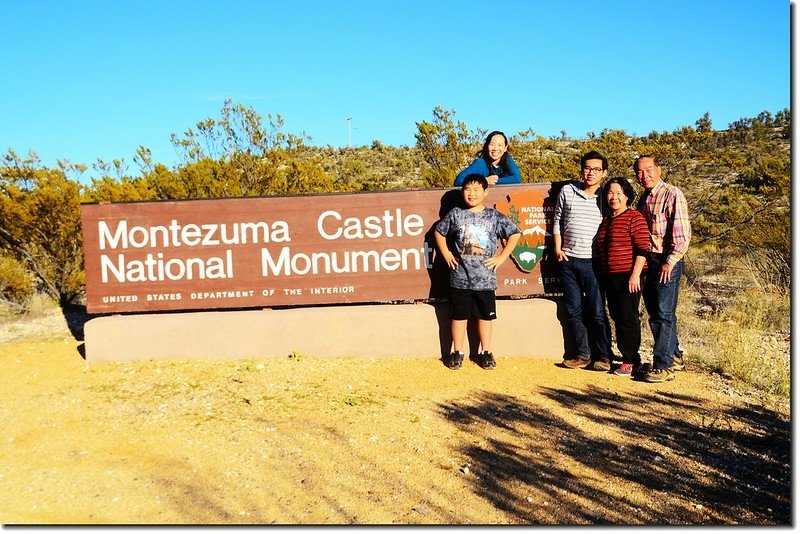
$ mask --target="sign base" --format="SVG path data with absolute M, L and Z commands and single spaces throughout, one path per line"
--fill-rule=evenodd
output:
M 179 359 L 252 359 L 286 357 L 294 353 L 318 357 L 395 358 L 439 358 L 448 353 L 451 347 L 449 309 L 447 304 L 410 303 L 406 304 L 380 304 L 235 311 L 220 311 L 103 316 L 91 319 L 84 326 L 86 362 Z M 497 299 L 498 319 L 494 322 L 492 350 L 496 356 L 562 358 L 564 350 L 562 328 L 557 316 L 557 302 L 546 298 L 520 300 Z M 471 322 L 468 332 L 472 355 L 478 351 L 477 331 Z

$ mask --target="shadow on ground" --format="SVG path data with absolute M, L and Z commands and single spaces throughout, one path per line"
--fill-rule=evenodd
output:
M 61 310 L 71 335 L 78 341 L 84 341 L 84 327 L 91 317 L 87 312 L 85 306 L 70 304 L 68 305 L 62 306 Z
M 589 386 L 584 392 L 542 387 L 540 393 L 546 400 L 539 405 L 502 394 L 482 393 L 467 401 L 440 405 L 440 414 L 474 439 L 462 451 L 475 474 L 474 491 L 522 522 L 534 524 L 694 524 L 791 525 L 791 464 L 790 423 L 777 414 L 753 406 L 710 412 L 699 399 L 656 391 L 644 395 L 624 396 Z M 574 416 L 566 420 L 555 416 L 544 406 L 550 402 L 567 407 Z M 520 447 L 519 435 L 529 436 Z

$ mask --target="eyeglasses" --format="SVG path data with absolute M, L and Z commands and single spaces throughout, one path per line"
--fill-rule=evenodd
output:
M 583 167 L 583 172 L 588 174 L 595 173 L 599 173 L 603 172 L 604 168 L 594 167 Z

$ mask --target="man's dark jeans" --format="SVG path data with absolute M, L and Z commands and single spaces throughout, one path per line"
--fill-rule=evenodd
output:
M 653 367 L 657 369 L 667 369 L 673 367 L 673 354 L 680 353 L 678 347 L 676 310 L 678 299 L 679 284 L 684 264 L 682 260 L 675 264 L 671 272 L 671 280 L 666 283 L 659 282 L 660 271 L 665 259 L 656 257 L 648 259 L 648 270 L 643 295 L 644 302 L 649 316 L 649 325 L 654 339 L 653 354 Z
M 559 262 L 567 319 L 566 329 L 573 345 L 571 351 L 565 355 L 565 359 L 607 360 L 611 362 L 611 353 L 609 345 L 608 330 L 604 303 L 598 279 L 599 273 L 591 259 L 585 259 L 569 257 L 568 261 Z M 585 314 L 588 326 L 583 323 Z

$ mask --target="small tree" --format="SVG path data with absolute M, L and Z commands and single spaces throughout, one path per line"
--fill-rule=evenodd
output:
M 25 160 L 9 149 L 0 166 L 0 247 L 3 253 L 16 260 L 32 273 L 35 278 L 39 289 L 57 300 L 63 306 L 73 302 L 82 294 L 84 281 L 80 211 L 81 185 L 67 178 L 66 173 L 75 170 L 74 166 L 60 162 L 60 169 L 50 169 L 43 167 L 36 153 L 31 153 Z
M 417 122 L 416 145 L 422 155 L 423 160 L 430 166 L 422 172 L 423 181 L 427 187 L 446 187 L 451 186 L 456 175 L 462 167 L 468 164 L 475 151 L 475 145 L 480 142 L 481 132 L 470 133 L 465 124 L 460 121 L 454 123 L 455 110 L 446 110 L 437 105 L 433 111 L 433 122 Z
M 286 192 L 287 178 L 286 174 L 294 162 L 300 165 L 298 158 L 308 137 L 303 134 L 299 136 L 282 132 L 283 120 L 280 115 L 267 115 L 267 125 L 254 108 L 235 104 L 227 98 L 221 111 L 221 119 L 208 118 L 197 123 L 195 129 L 189 128 L 181 137 L 173 133 L 171 137 L 173 145 L 183 156 L 186 164 L 179 170 L 177 179 L 178 187 L 171 192 L 183 194 L 183 198 L 194 198 L 268 195 Z

